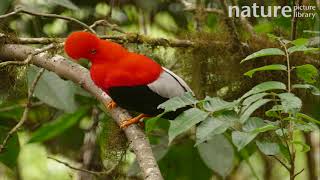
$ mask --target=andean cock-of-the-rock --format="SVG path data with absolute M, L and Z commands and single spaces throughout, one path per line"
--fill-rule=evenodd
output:
M 69 57 L 75 60 L 83 58 L 87 59 L 91 62 L 90 73 L 92 79 L 95 84 L 109 95 L 113 101 L 106 106 L 113 109 L 116 105 L 128 110 L 137 112 L 142 114 L 122 122 L 121 127 L 124 128 L 134 123 L 138 123 L 142 118 L 146 117 L 155 116 L 163 112 L 163 109 L 158 109 L 158 105 L 173 97 L 180 96 L 191 90 L 184 80 L 169 70 L 163 67 L 153 60 L 143 55 L 132 52 L 130 52 L 119 44 L 106 40 L 102 40 L 92 33 L 84 32 L 72 32 L 67 38 L 65 42 L 65 51 Z M 179 109 L 174 112 L 167 113 L 162 117 L 168 119 L 174 119 L 186 109 Z

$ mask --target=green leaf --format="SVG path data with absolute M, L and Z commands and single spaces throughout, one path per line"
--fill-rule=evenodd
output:
M 238 118 L 234 115 L 236 114 L 232 114 L 228 113 L 230 114 L 223 114 L 216 117 L 209 116 L 209 117 L 205 120 L 197 127 L 196 136 L 196 142 L 195 146 L 196 146 L 205 141 L 210 139 L 214 136 L 218 134 L 224 133 L 234 122 L 238 121 Z
M 73 3 L 69 0 L 54 0 L 51 2 L 61 6 L 68 8 L 72 10 L 79 10 L 79 8 Z
M 10 6 L 13 0 L 2 0 L 0 4 L 0 15 L 5 14 L 8 9 Z
M 260 34 L 260 33 L 263 34 L 269 33 L 273 31 L 273 24 L 270 22 L 264 22 L 262 23 L 257 23 L 254 27 L 254 31 Z
M 264 141 L 256 141 L 256 144 L 260 151 L 264 153 L 266 155 L 276 155 L 280 153 L 280 148 L 278 144 L 276 143 Z
M 260 57 L 268 56 L 279 55 L 285 55 L 285 53 L 281 50 L 277 48 L 266 48 L 268 49 L 263 49 L 248 56 L 239 63 L 242 63 L 249 60 Z
M 285 158 L 289 163 L 290 161 L 290 152 L 287 146 L 283 145 L 284 144 L 279 144 L 280 151 L 281 153 Z
M 35 89 L 34 95 L 40 100 L 45 103 L 58 109 L 64 110 L 67 112 L 73 112 L 76 110 L 77 106 L 74 99 L 75 89 L 72 82 L 70 81 L 65 81 L 63 80 L 54 73 L 46 71 L 45 72 L 41 77 Z M 28 85 L 30 86 L 32 83 L 36 75 L 39 70 L 39 68 L 34 66 L 29 66 L 28 71 Z
M 300 145 L 302 147 L 301 152 L 305 153 L 306 152 L 310 151 L 310 146 L 303 142 L 299 141 L 293 141 L 292 143 L 296 145 Z
M 308 83 L 312 84 L 316 82 L 316 78 L 319 76 L 318 69 L 312 65 L 310 64 L 304 64 L 306 65 L 297 66 L 296 69 L 296 73 L 299 79 L 300 79 L 306 82 L 307 83 Z
M 273 124 L 268 124 L 262 127 L 257 128 L 250 132 L 257 133 L 261 133 L 266 132 L 272 130 L 278 129 L 278 126 L 272 125 Z
M 178 109 L 189 105 L 193 105 L 197 103 L 198 101 L 193 95 L 191 92 L 188 92 L 181 96 L 175 97 L 174 97 L 163 103 L 158 106 L 158 110 L 160 108 L 165 110 L 165 112 L 167 112 L 174 111 Z
M 266 116 L 271 117 L 277 117 L 275 118 L 279 117 L 279 113 L 284 110 L 282 106 L 280 105 L 275 105 L 272 107 L 273 108 L 265 112 Z
M 304 38 L 300 38 L 298 39 L 297 39 L 291 42 L 293 45 L 298 46 L 307 45 L 308 41 L 308 39 Z
M 16 166 L 18 155 L 19 155 L 20 147 L 19 141 L 17 133 L 14 133 L 7 143 L 7 144 L 3 150 L 0 154 L 0 162 L 11 168 L 13 168 Z M 0 143 L 2 143 L 4 139 L 7 135 L 10 130 L 10 128 L 2 126 L 0 126 Z
M 293 90 L 294 88 L 307 89 L 311 90 L 311 92 L 313 95 L 320 96 L 320 90 L 316 87 L 312 85 L 308 84 L 296 84 L 292 85 Z
M 253 74 L 259 71 L 266 71 L 281 70 L 286 71 L 287 69 L 288 68 L 284 65 L 278 64 L 271 64 L 273 65 L 268 65 L 261 67 L 253 69 L 249 71 L 244 74 L 245 75 L 250 76 L 248 77 L 252 78 Z
M 208 117 L 209 113 L 207 113 L 196 108 L 192 108 L 185 111 L 174 120 L 172 121 L 170 121 L 170 125 L 168 133 L 169 135 L 169 145 L 175 137 L 188 130 L 193 126 L 198 123 L 204 120 Z
M 249 98 L 244 99 L 243 103 L 242 101 L 243 109 L 247 109 L 251 104 L 261 99 L 265 96 L 269 95 L 269 93 L 268 93 L 262 92 L 264 93 L 258 93 L 248 97 Z
M 226 177 L 230 172 L 233 166 L 234 156 L 234 151 L 232 146 L 228 140 L 227 138 L 226 138 L 222 135 L 216 135 L 210 140 L 206 142 L 199 145 L 198 148 L 199 153 L 202 159 L 207 166 L 214 171 L 223 177 Z
M 274 90 L 286 90 L 286 85 L 284 83 L 276 81 L 266 81 L 268 82 L 264 82 L 259 84 L 254 87 L 249 91 L 242 96 L 239 100 L 241 100 L 245 98 L 254 94 L 255 94 L 267 91 Z
M 209 180 L 212 176 L 212 170 L 208 168 L 200 156 L 199 151 L 193 147 L 194 143 L 190 138 L 187 138 L 177 144 L 173 143 L 170 147 L 169 151 L 163 159 L 158 162 L 162 174 L 165 180 L 170 180 Z
M 300 118 L 301 118 L 313 123 L 318 124 L 320 125 L 320 121 L 313 118 L 305 114 L 301 113 L 297 113 L 297 117 Z
M 311 51 L 316 51 L 320 49 L 316 48 L 309 48 L 304 45 L 297 45 L 299 46 L 294 46 L 289 48 L 288 51 L 289 54 L 291 54 L 295 52 L 299 52 L 304 51 L 302 52 Z
M 279 37 L 273 34 L 269 33 L 267 33 L 267 37 L 271 40 L 274 41 L 278 41 L 282 38 L 280 37 Z
M 263 121 L 264 120 L 258 117 L 250 117 L 244 125 L 243 124 L 242 130 L 246 132 L 250 132 L 256 129 L 257 128 L 265 126 L 267 124 Z
M 42 142 L 55 137 L 61 134 L 66 130 L 74 125 L 82 119 L 87 113 L 89 108 L 87 107 L 83 107 L 71 114 L 64 114 L 58 117 L 57 119 L 42 126 L 33 133 L 29 141 L 29 143 L 36 142 Z
M 301 99 L 294 95 L 295 94 L 289 93 L 282 93 L 278 95 L 281 101 L 281 104 L 283 108 L 284 112 L 289 113 L 294 113 L 294 114 L 301 110 L 301 106 L 302 108 L 302 103 Z
M 157 127 L 157 123 L 159 119 L 162 120 L 161 117 L 161 116 L 165 114 L 166 113 L 163 113 L 159 115 L 151 118 L 148 118 L 145 122 L 145 130 L 147 133 L 152 131 L 153 130 Z
M 203 108 L 208 111 L 211 112 L 215 112 L 223 110 L 230 110 L 235 107 L 235 106 L 237 102 L 229 102 L 225 101 L 218 97 L 206 97 L 203 103 Z
M 299 130 L 305 132 L 310 132 L 319 130 L 318 126 L 316 124 L 309 122 L 308 123 L 304 122 L 305 123 L 298 123 L 300 124 L 296 123 L 295 122 L 294 127 Z M 319 123 L 320 125 L 320 122 Z
M 270 99 L 261 99 L 257 101 L 248 107 L 240 116 L 240 122 L 242 123 L 246 122 L 252 113 L 262 106 L 271 101 L 273 100 Z
M 247 122 L 243 125 L 242 129 L 246 132 L 256 133 L 260 133 L 265 132 L 271 130 L 277 129 L 278 127 L 272 124 L 268 124 L 264 122 L 261 118 L 257 117 L 250 117 Z
M 240 151 L 242 149 L 254 139 L 258 134 L 259 133 L 250 133 L 237 131 L 233 131 L 232 134 L 232 141 L 235 146 L 236 146 L 238 151 Z

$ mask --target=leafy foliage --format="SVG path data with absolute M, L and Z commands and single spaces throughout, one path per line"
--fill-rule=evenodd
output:
M 268 65 L 261 67 L 253 69 L 245 73 L 244 75 L 246 75 L 252 78 L 253 74 L 259 71 L 272 71 L 270 70 L 274 71 L 281 70 L 286 71 L 287 69 L 288 68 L 284 65 L 278 64 L 274 64 L 272 65 Z
M 54 121 L 43 125 L 43 126 L 33 133 L 29 141 L 29 143 L 36 142 L 42 142 L 59 135 L 67 129 L 74 125 L 78 122 L 87 114 L 88 108 L 89 107 L 84 107 L 79 109 L 75 112 L 71 114 L 64 114 L 59 117 Z
M 231 170 L 233 166 L 234 156 L 232 145 L 223 135 L 219 134 L 219 135 L 214 136 L 209 140 L 204 143 L 202 143 L 198 146 L 198 150 L 201 157 L 206 165 L 211 169 L 216 172 L 223 177 L 227 176 Z
M 249 166 L 253 175 L 256 168 L 260 178 L 260 154 L 276 157 L 290 167 L 292 153 L 297 151 L 296 162 L 296 172 L 300 169 L 301 156 L 310 149 L 309 145 L 301 139 L 302 134 L 319 130 L 319 116 L 317 98 L 304 101 L 307 94 L 320 95 L 318 67 L 319 48 L 319 38 L 314 38 L 319 28 L 313 19 L 305 18 L 297 25 L 297 34 L 305 37 L 291 41 L 269 34 L 270 40 L 264 37 L 268 32 L 287 37 L 291 31 L 291 18 L 280 17 L 272 18 L 252 18 L 254 31 L 260 33 L 253 37 L 239 22 L 235 22 L 239 37 L 245 51 L 229 48 L 233 38 L 229 33 L 230 28 L 221 22 L 225 19 L 218 13 L 184 11 L 185 7 L 178 1 L 121 1 L 23 0 L 19 1 L 3 0 L 0 3 L 0 15 L 13 11 L 17 7 L 22 7 L 34 12 L 55 14 L 75 18 L 89 25 L 100 19 L 106 19 L 112 23 L 118 24 L 125 34 L 113 31 L 114 25 L 110 28 L 104 25 L 95 27 L 97 34 L 113 37 L 124 37 L 128 34 L 144 32 L 149 37 L 180 38 L 195 43 L 194 47 L 182 48 L 160 47 L 144 44 L 144 37 L 139 44 L 122 41 L 123 45 L 133 51 L 146 55 L 179 73 L 189 83 L 196 94 L 206 98 L 197 99 L 190 93 L 170 100 L 158 107 L 168 112 L 184 107 L 190 108 L 174 121 L 168 121 L 161 118 L 162 114 L 145 121 L 145 131 L 165 179 L 201 180 L 226 178 L 231 179 L 241 173 L 241 177 L 252 178 L 248 171 Z M 92 157 L 88 170 L 112 171 L 109 176 L 97 179 L 119 178 L 140 179 L 140 171 L 138 163 L 130 149 L 123 133 L 114 122 L 110 121 L 107 114 L 99 114 L 98 121 L 94 121 L 89 110 L 96 106 L 98 102 L 84 90 L 50 72 L 46 71 L 37 85 L 28 117 L 23 127 L 13 135 L 0 157 L 0 172 L 4 179 L 63 179 L 67 180 L 77 178 L 82 174 L 52 160 L 48 160 L 46 156 L 57 156 L 75 167 L 85 166 L 85 157 Z M 17 79 L 28 80 L 29 87 L 39 69 L 28 64 L 26 78 L 24 74 L 26 67 L 8 66 L 2 69 L 0 75 L 0 141 L 21 118 L 26 101 L 27 85 L 13 82 Z M 65 37 L 69 32 L 83 30 L 79 25 L 64 20 L 25 15 L 16 15 L 9 18 L 1 19 L 0 28 L 0 46 L 4 43 L 2 33 L 20 37 Z M 202 1 L 201 7 L 214 8 L 221 8 L 220 1 Z M 89 145 L 85 142 L 98 143 L 92 147 L 92 156 L 85 150 Z M 285 179 L 282 167 L 274 178 Z M 262 1 L 262 5 L 275 5 L 279 2 Z M 249 3 L 244 0 L 235 1 L 240 7 Z M 56 49 L 48 53 L 64 55 L 62 51 Z M 258 51 L 250 55 L 241 60 L 247 51 Z M 301 175 L 301 179 L 307 177 L 307 167 Z M 289 72 L 293 81 L 288 85 L 287 78 Z M 280 71 L 281 76 L 273 76 L 275 71 Z M 251 78 L 240 77 L 243 72 Z M 307 31 L 317 27 L 313 34 Z M 185 0 L 194 6 L 195 1 Z M 285 62 L 288 57 L 291 66 Z M 272 169 L 265 169 L 266 174 Z M 252 88 L 247 84 L 256 85 Z M 244 64 L 239 67 L 239 61 Z M 86 62 L 85 67 L 91 66 Z
M 246 61 L 254 59 L 260 57 L 268 56 L 277 55 L 282 55 L 284 56 L 285 54 L 286 53 L 281 50 L 277 48 L 270 48 L 266 49 L 263 49 L 248 56 L 240 62 L 242 63 Z
M 232 166 L 231 162 L 234 156 L 233 149 L 224 135 L 230 136 L 233 144 L 241 154 L 248 151 L 245 149 L 254 144 L 264 155 L 283 156 L 289 163 L 293 163 L 290 159 L 295 152 L 294 148 L 300 147 L 302 153 L 310 150 L 309 146 L 301 141 L 297 140 L 293 137 L 293 132 L 297 130 L 308 132 L 313 130 L 320 121 L 301 113 L 302 105 L 302 100 L 291 91 L 298 88 L 310 89 L 313 95 L 319 95 L 319 89 L 311 84 L 315 83 L 318 77 L 318 71 L 313 65 L 307 64 L 295 67 L 298 78 L 307 84 L 295 84 L 291 86 L 291 68 L 281 64 L 273 64 L 250 70 L 244 74 L 252 77 L 257 71 L 286 71 L 289 78 L 286 86 L 283 82 L 275 81 L 269 81 L 263 82 L 255 86 L 238 99 L 232 102 L 228 102 L 216 97 L 206 97 L 205 99 L 198 101 L 190 97 L 190 93 L 175 99 L 192 99 L 189 104 L 184 101 L 168 101 L 160 105 L 163 109 L 175 110 L 192 104 L 194 107 L 188 110 L 171 122 L 169 130 L 169 143 L 172 143 L 175 137 L 184 132 L 191 129 L 196 125 L 196 141 L 195 146 L 198 147 L 200 155 L 208 167 L 218 173 L 222 176 L 226 176 Z M 276 48 L 263 49 L 246 57 L 241 63 L 260 57 L 279 55 L 283 56 L 289 66 L 290 64 L 290 54 L 300 51 L 306 52 L 314 49 L 305 47 L 305 40 L 298 40 L 291 42 L 293 46 L 283 50 Z M 261 111 L 261 107 L 270 108 L 264 112 L 266 117 L 254 117 L 256 110 Z M 284 46 L 290 46 L 290 41 L 284 40 L 280 38 L 275 38 Z M 225 162 L 217 166 L 216 161 Z M 219 159 L 219 154 L 224 157 L 223 161 Z M 269 135 L 273 138 L 264 138 Z M 217 156 L 211 156 L 212 152 Z M 268 117 L 268 120 L 261 119 Z
M 17 162 L 17 160 L 19 153 L 20 149 L 20 145 L 17 133 L 14 133 L 12 138 L 9 141 L 5 149 L 3 151 L 5 152 L 1 152 L 0 157 L 0 162 L 11 168 L 15 167 Z M 2 142 L 7 135 L 10 129 L 6 128 L 8 127 L 0 126 L 0 142 Z

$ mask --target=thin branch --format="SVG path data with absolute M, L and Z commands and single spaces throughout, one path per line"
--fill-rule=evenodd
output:
M 255 171 L 250 161 L 248 160 L 250 159 L 247 159 L 245 160 L 250 169 L 251 172 L 254 177 L 258 180 L 259 180 L 259 177 Z
M 96 21 L 90 26 L 92 29 L 98 26 L 104 26 L 108 27 L 113 31 L 117 31 L 121 33 L 126 33 L 116 24 L 111 23 L 106 20 L 102 19 L 103 20 L 98 20 Z
M 78 168 L 73 166 L 68 163 L 57 159 L 49 156 L 46 158 L 51 159 L 68 167 L 71 169 L 78 171 L 84 172 L 92 175 L 97 176 L 108 175 L 108 172 L 98 172 L 85 169 L 81 168 Z
M 1 108 L 0 107 L 0 112 L 3 112 L 12 110 L 17 108 L 24 107 L 24 109 L 27 105 L 27 103 L 23 104 L 16 104 L 14 105 Z M 37 102 L 31 103 L 30 108 L 42 105 L 45 103 L 38 101 L 40 102 Z
M 304 171 L 304 169 L 301 170 L 293 176 L 293 179 Z
M 224 12 L 222 10 L 215 8 L 204 8 L 203 11 L 209 13 L 213 13 L 219 15 L 224 15 Z M 192 12 L 196 11 L 196 7 L 188 7 L 190 8 L 185 8 L 184 11 Z
M 0 154 L 5 147 L 8 141 L 12 136 L 15 132 L 19 131 L 18 130 L 24 123 L 27 119 L 30 109 L 31 103 L 31 99 L 35 90 L 35 88 L 40 78 L 44 72 L 45 69 L 43 67 L 42 70 L 41 68 L 33 81 L 31 86 L 28 92 L 28 96 L 27 103 L 22 116 L 19 122 L 10 130 L 0 146 Z
M 42 67 L 50 71 L 52 71 L 62 78 L 71 80 L 75 83 L 80 85 L 104 104 L 108 104 L 111 100 L 109 96 L 94 84 L 91 79 L 88 70 L 78 64 L 72 62 L 59 55 L 52 57 L 47 53 L 43 53 L 43 54 L 35 56 L 31 62 L 32 63 L 37 66 Z M 139 165 L 143 175 L 144 179 L 149 180 L 163 180 L 163 179 L 158 166 L 155 158 L 153 155 L 152 150 L 147 138 L 144 133 L 138 125 L 132 125 L 127 128 L 124 131 L 129 142 L 136 156 Z M 10 44 L 5 44 L 0 47 L 0 59 L 15 61 L 19 60 L 23 61 L 30 53 L 34 51 L 34 48 L 22 45 Z M 109 112 L 112 117 L 119 125 L 123 120 L 130 119 L 131 117 L 127 111 L 118 107 L 109 111 Z
M 33 16 L 37 16 L 49 18 L 54 18 L 61 19 L 73 22 L 80 25 L 81 26 L 93 33 L 95 33 L 95 31 L 90 27 L 86 24 L 74 18 L 60 15 L 55 14 L 39 13 L 34 12 L 30 11 L 20 8 L 16 8 L 15 11 L 9 13 L 4 15 L 1 15 L 0 18 L 1 19 L 7 18 L 14 15 L 22 13 L 24 14 L 28 14 Z
M 82 163 L 81 168 L 86 169 L 90 169 L 91 165 L 92 165 L 96 147 L 97 132 L 97 128 L 99 121 L 99 117 L 98 119 L 99 113 L 100 113 L 98 108 L 95 105 L 92 109 L 91 119 L 93 123 L 85 133 L 83 140 L 83 144 L 81 148 L 82 152 Z M 88 180 L 93 179 L 91 175 L 87 174 L 88 173 L 79 172 L 79 180 Z
M 108 12 L 106 18 L 107 19 L 108 19 L 112 17 L 113 8 L 114 6 L 115 0 L 110 0 L 110 6 L 109 4 L 110 8 L 109 14 Z
M 273 155 L 270 156 L 273 157 L 275 159 L 284 167 L 289 171 L 290 171 L 290 168 L 283 162 L 277 157 Z

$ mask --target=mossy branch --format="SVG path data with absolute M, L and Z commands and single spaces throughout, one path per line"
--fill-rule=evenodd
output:
M 68 60 L 61 56 L 57 55 L 51 57 L 49 53 L 40 53 L 42 54 L 35 55 L 30 62 L 35 65 L 54 72 L 61 77 L 68 79 L 82 86 L 86 90 L 99 100 L 102 104 L 107 104 L 111 101 L 110 97 L 93 83 L 90 77 L 88 70 L 78 64 L 72 62 Z M 132 125 L 127 128 L 124 131 L 128 140 L 131 144 L 131 146 L 135 154 L 143 175 L 144 179 L 149 180 L 163 180 L 163 179 L 158 166 L 155 158 L 153 155 L 152 150 L 147 138 L 142 130 L 136 125 Z M 35 51 L 35 49 L 31 47 L 23 45 L 8 44 L 0 46 L 0 58 L 9 61 L 22 61 L 26 59 L 28 55 Z M 131 118 L 127 111 L 118 107 L 114 109 L 109 111 L 110 114 L 119 125 L 123 120 Z
M 134 33 L 126 33 L 128 34 L 116 35 L 108 35 L 98 36 L 102 39 L 105 39 L 113 41 L 121 44 L 130 43 L 143 44 L 147 44 L 151 46 L 158 46 L 171 47 L 186 48 L 195 47 L 203 45 L 205 45 L 209 42 L 194 41 L 188 40 L 173 39 L 157 38 L 152 38 L 148 36 L 138 34 Z M 61 43 L 65 41 L 65 38 L 44 38 L 46 37 L 40 38 L 10 38 L 10 37 L 0 33 L 0 37 L 5 44 L 42 44 Z M 215 41 L 211 41 L 210 44 L 216 44 L 217 46 L 226 45 L 227 43 L 228 42 Z

